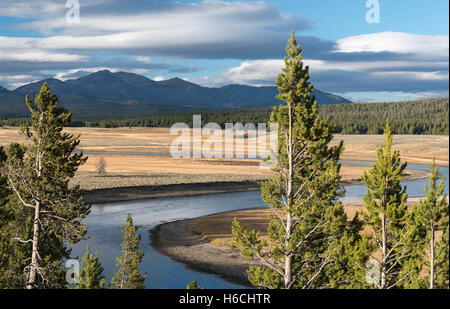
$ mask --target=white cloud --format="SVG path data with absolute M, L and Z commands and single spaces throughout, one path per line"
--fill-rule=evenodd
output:
M 81 1 L 81 24 L 66 24 L 64 0 L 0 0 L 0 15 L 19 17 L 32 17 L 35 21 L 22 24 L 18 28 L 39 31 L 46 37 L 0 37 L 0 74 L 27 72 L 22 74 L 47 76 L 49 71 L 63 79 L 75 77 L 101 69 L 167 76 L 191 73 L 186 70 L 171 71 L 164 63 L 160 63 L 153 57 L 195 59 L 247 59 L 240 64 L 214 76 L 190 78 L 193 82 L 208 86 L 219 86 L 233 83 L 255 85 L 273 85 L 277 74 L 281 73 L 283 50 L 290 29 L 295 28 L 298 32 L 309 28 L 315 22 L 296 15 L 280 13 L 276 6 L 260 1 L 226 1 L 207 0 L 191 3 L 171 1 L 117 0 Z M 420 84 L 441 89 L 448 78 L 449 35 L 424 35 L 396 32 L 382 32 L 348 37 L 332 42 L 309 37 L 296 37 L 303 47 L 306 64 L 310 66 L 312 78 L 320 82 L 316 86 L 341 91 L 353 91 L 364 84 L 379 88 L 391 86 L 395 81 L 403 81 L 398 90 L 408 91 Z M 19 82 L 11 78 L 10 83 Z M 107 59 L 101 59 L 107 53 Z
M 55 53 L 44 51 L 24 51 L 8 52 L 4 52 L 0 51 L 0 60 L 5 61 L 13 61 L 36 62 L 65 62 L 86 61 L 89 57 L 85 56 L 63 53 Z
M 431 81 L 443 81 L 448 80 L 448 71 L 418 71 L 406 70 L 410 68 L 418 68 L 429 69 L 430 67 L 443 68 L 448 67 L 448 62 L 429 62 L 425 61 L 421 62 L 399 61 L 353 61 L 355 62 L 347 61 L 343 62 L 305 59 L 304 61 L 305 65 L 309 66 L 312 78 L 319 73 L 323 75 L 330 71 L 357 72 L 364 74 L 368 77 L 372 76 L 378 78 L 388 77 L 400 80 L 407 80 L 418 81 L 422 80 Z M 284 66 L 284 61 L 277 59 L 270 59 L 266 60 L 243 61 L 239 66 L 231 68 L 226 71 L 214 77 L 198 77 L 192 81 L 207 86 L 219 86 L 229 84 L 246 84 L 255 86 L 274 85 L 275 78 L 281 71 Z M 403 70 L 394 70 L 399 67 Z
M 65 53 L 56 51 L 51 48 L 47 49 L 35 48 L 41 38 L 21 38 L 0 36 L 0 61 L 12 61 L 35 62 L 65 62 L 86 61 L 90 57 L 81 55 Z
M 39 79 L 37 76 L 24 74 L 12 75 L 14 74 L 9 74 L 7 75 L 0 75 L 0 83 L 3 83 L 8 89 L 12 90 L 29 83 L 29 82 L 33 82 L 38 80 Z
M 448 80 L 449 76 L 448 77 L 448 72 L 442 72 L 438 71 L 432 72 L 425 72 L 405 71 L 392 71 L 388 72 L 374 72 L 371 74 L 377 77 L 390 77 L 406 79 L 417 80 L 429 80 L 427 81 L 439 80 L 443 81 Z
M 135 56 L 134 59 L 141 62 L 145 63 L 149 64 L 147 63 L 152 63 L 152 59 L 150 57 L 144 56 Z
M 262 1 L 240 2 L 211 1 L 207 0 L 193 3 L 175 2 L 161 9 L 136 9 L 132 12 L 117 12 L 109 14 L 107 12 L 83 13 L 79 24 L 67 24 L 64 14 L 39 19 L 19 25 L 20 29 L 38 30 L 47 37 L 32 41 L 35 47 L 41 49 L 88 50 L 115 51 L 119 52 L 127 51 L 140 57 L 157 56 L 169 56 L 201 58 L 222 58 L 233 57 L 241 59 L 254 53 L 279 54 L 282 50 L 290 31 L 293 27 L 299 31 L 308 29 L 313 22 L 295 15 L 280 13 L 276 7 Z M 82 4 L 82 12 L 85 10 Z
M 284 60 L 274 59 L 270 59 L 268 60 L 261 60 L 247 61 L 243 62 L 237 67 L 230 68 L 229 70 L 212 78 L 204 77 L 193 79 L 193 81 L 207 86 L 219 86 L 229 84 L 244 84 L 256 86 L 261 86 L 270 84 L 273 85 L 275 78 L 281 71 L 281 69 L 284 64 Z
M 261 29 L 265 29 L 270 32 L 269 29 L 291 25 L 292 23 L 301 24 L 305 29 L 311 22 L 294 15 L 277 12 L 276 8 L 262 1 L 237 2 L 214 1 L 206 0 L 200 2 L 188 3 L 178 2 L 159 10 L 136 7 L 133 12 L 106 12 L 81 15 L 80 23 L 75 25 L 66 23 L 65 12 L 58 17 L 52 16 L 48 19 L 42 18 L 36 21 L 22 24 L 22 28 L 28 28 L 46 33 L 59 29 L 69 33 L 74 36 L 84 36 L 88 33 L 92 34 L 147 31 L 168 34 L 175 32 L 189 33 L 189 39 L 195 39 L 197 31 L 204 33 L 226 34 L 226 30 L 239 29 L 241 33 Z M 87 10 L 82 2 L 82 11 Z
M 168 79 L 162 76 L 157 76 L 153 78 L 151 78 L 155 81 L 163 81 Z
M 9 81 L 26 80 L 32 79 L 35 77 L 31 75 L 0 75 L 0 81 Z
M 429 57 L 440 57 L 448 59 L 449 47 L 449 35 L 423 35 L 398 32 L 381 32 L 379 33 L 367 34 L 348 37 L 338 40 L 337 41 L 337 48 L 336 52 L 350 53 L 361 52 L 388 52 L 404 54 L 416 54 Z
M 364 71 L 379 70 L 388 69 L 392 70 L 396 68 L 408 68 L 410 67 L 427 69 L 434 68 L 444 68 L 448 66 L 448 62 L 442 61 L 414 61 L 414 62 L 406 60 L 402 61 L 396 61 L 398 60 L 391 61 L 387 60 L 381 61 L 376 60 L 372 61 L 339 61 L 319 60 L 315 60 L 305 59 L 304 61 L 306 65 L 310 66 L 311 71 L 328 71 L 333 70 L 350 71 Z
M 44 0 L 34 1 L 36 0 L 31 1 L 3 0 L 0 6 L 0 16 L 23 17 L 33 17 L 40 13 L 42 17 L 44 14 L 51 15 L 63 12 L 65 9 L 65 1 Z

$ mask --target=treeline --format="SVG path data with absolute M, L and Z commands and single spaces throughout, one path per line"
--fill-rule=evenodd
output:
M 391 127 L 394 134 L 428 134 L 441 135 L 449 133 L 449 98 L 436 98 L 430 99 L 413 101 L 382 103 L 361 103 L 330 105 L 320 106 L 319 111 L 321 117 L 329 119 L 336 127 L 336 133 L 345 134 L 382 134 L 387 118 L 391 123 Z M 114 128 L 119 127 L 169 127 L 176 123 L 181 122 L 192 126 L 194 112 L 181 112 L 159 115 L 150 117 L 120 120 L 102 120 L 83 123 L 88 127 Z M 224 128 L 226 123 L 268 123 L 273 108 L 248 109 L 229 111 L 202 112 L 202 125 L 209 122 L 217 123 Z
M 449 98 L 432 98 L 434 99 L 388 103 L 352 104 L 346 104 L 331 106 L 324 106 L 320 108 L 320 114 L 325 118 L 329 118 L 331 122 L 336 125 L 336 133 L 347 134 L 382 134 L 385 126 L 386 118 L 390 121 L 392 130 L 394 134 L 431 134 L 438 135 L 449 134 Z
M 336 127 L 336 134 L 383 134 L 386 118 L 390 120 L 392 130 L 394 134 L 421 134 L 444 135 L 449 134 L 449 98 L 433 98 L 413 101 L 378 103 L 361 103 L 330 105 L 319 106 L 320 117 L 329 119 Z M 246 109 L 226 111 L 192 112 L 181 112 L 164 114 L 147 117 L 128 119 L 109 119 L 94 121 L 73 120 L 70 126 L 75 127 L 93 127 L 106 128 L 129 127 L 170 127 L 174 124 L 181 122 L 192 126 L 193 115 L 202 114 L 202 125 L 212 122 L 217 123 L 224 128 L 226 123 L 268 123 L 273 107 Z M 0 119 L 0 125 L 19 126 L 23 123 L 29 124 L 27 119 L 16 118 L 14 119 Z

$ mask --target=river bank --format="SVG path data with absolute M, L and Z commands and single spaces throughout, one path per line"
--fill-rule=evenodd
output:
M 160 225 L 151 231 L 151 245 L 159 252 L 179 262 L 196 271 L 217 275 L 222 278 L 233 283 L 249 286 L 246 274 L 246 270 L 252 265 L 256 264 L 249 261 L 242 257 L 239 252 L 225 246 L 217 246 L 205 241 L 198 235 L 191 232 L 189 226 L 192 220 L 184 220 Z
M 177 221 L 163 224 L 151 230 L 151 245 L 159 252 L 181 263 L 194 270 L 217 275 L 230 282 L 249 286 L 246 270 L 252 265 L 258 265 L 258 261 L 250 261 L 241 255 L 239 251 L 230 247 L 232 237 L 231 228 L 233 219 L 237 217 L 243 225 L 261 232 L 261 237 L 267 237 L 268 216 L 271 210 L 266 207 L 259 208 L 233 211 L 186 220 Z M 363 201 L 346 201 L 343 206 L 348 217 L 352 219 L 356 212 L 364 210 Z M 412 198 L 407 201 L 408 206 L 418 202 L 419 198 Z
M 150 186 L 135 186 L 127 187 L 109 188 L 85 191 L 84 196 L 84 201 L 89 204 L 101 204 L 125 201 L 130 201 L 151 199 L 173 197 L 192 196 L 199 195 L 223 193 L 253 191 L 257 191 L 260 187 L 260 181 L 243 181 L 239 182 L 220 182 L 174 184 Z
M 98 189 L 85 190 L 84 198 L 86 203 L 93 204 L 99 204 L 115 202 L 161 198 L 223 193 L 252 191 L 256 191 L 260 189 L 260 185 L 264 178 L 255 180 L 249 177 L 252 180 L 232 181 L 218 181 L 196 182 L 194 177 L 183 179 L 184 183 L 171 183 L 157 184 L 163 179 L 152 180 L 152 175 L 148 175 L 143 178 L 136 180 L 136 176 L 126 177 L 120 176 L 116 185 L 118 186 L 111 185 L 111 176 L 107 177 L 95 177 L 91 176 L 91 181 L 97 181 Z M 347 166 L 343 165 L 341 172 L 341 186 L 358 185 L 362 184 L 361 177 L 362 171 L 368 169 L 368 167 L 360 166 Z M 429 171 L 411 169 L 405 171 L 404 180 L 412 180 L 425 178 L 429 176 Z M 78 180 L 80 182 L 88 176 L 84 176 Z M 145 185 L 147 183 L 156 183 L 156 185 Z M 142 185 L 132 185 L 136 183 L 141 183 Z M 179 182 L 179 177 L 175 179 Z M 165 177 L 166 182 L 168 177 Z M 224 178 L 228 179 L 232 177 Z

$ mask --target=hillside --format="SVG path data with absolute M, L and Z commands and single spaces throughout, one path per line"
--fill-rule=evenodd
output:
M 0 87 L 0 118 L 21 117 L 27 116 L 27 112 L 24 102 L 24 96 L 29 95 L 31 99 L 37 94 L 43 83 L 47 82 L 51 90 L 58 95 L 61 105 L 73 112 L 75 118 L 85 120 L 95 120 L 109 118 L 129 118 L 141 116 L 150 116 L 170 112 L 220 110 L 226 110 L 248 108 L 258 108 L 276 105 L 280 103 L 275 97 L 277 91 L 277 87 L 256 87 L 241 85 L 230 85 L 218 88 L 207 88 L 178 78 L 162 81 L 154 81 L 138 74 L 122 72 L 113 73 L 104 70 L 76 79 L 63 81 L 56 79 L 48 79 L 28 84 L 11 91 Z M 316 90 L 315 94 L 319 104 L 324 105 L 344 103 L 350 103 L 350 101 L 339 96 Z

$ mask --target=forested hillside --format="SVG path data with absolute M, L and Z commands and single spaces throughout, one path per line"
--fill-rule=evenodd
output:
M 385 126 L 386 119 L 390 119 L 393 134 L 449 134 L 449 98 L 435 98 L 423 100 L 387 103 L 360 103 L 319 106 L 321 116 L 328 119 L 336 125 L 336 133 L 347 134 L 382 134 Z M 272 108 L 268 108 L 244 109 L 228 111 L 190 112 L 171 113 L 146 117 L 120 120 L 108 119 L 88 122 L 74 121 L 73 126 L 99 127 L 103 128 L 126 127 L 169 127 L 178 122 L 185 123 L 192 127 L 192 115 L 201 113 L 202 119 L 202 125 L 209 122 L 219 123 L 223 128 L 225 123 L 264 123 L 268 122 Z M 18 125 L 24 120 L 18 119 L 1 120 L 0 124 Z

